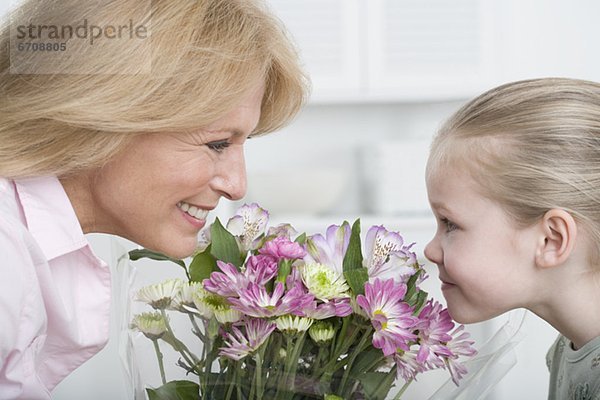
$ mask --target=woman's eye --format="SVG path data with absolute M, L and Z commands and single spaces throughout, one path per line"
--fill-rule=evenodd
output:
M 446 232 L 450 232 L 455 230 L 458 229 L 458 226 L 451 221 L 446 218 L 441 218 L 441 221 L 444 225 L 446 229 Z
M 219 153 L 220 153 L 230 146 L 229 142 L 225 140 L 221 141 L 211 142 L 206 144 L 210 149 Z

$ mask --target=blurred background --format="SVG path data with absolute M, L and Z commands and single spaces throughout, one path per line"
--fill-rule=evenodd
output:
M 498 84 L 525 78 L 560 76 L 600 81 L 600 54 L 597 43 L 600 36 L 600 2 L 592 0 L 334 0 L 269 0 L 270 4 L 287 26 L 296 42 L 313 82 L 313 92 L 310 102 L 293 124 L 278 133 L 251 140 L 247 143 L 248 196 L 237 204 L 223 202 L 215 213 L 224 219 L 245 202 L 257 202 L 270 211 L 272 223 L 290 222 L 300 231 L 324 231 L 328 225 L 361 217 L 364 232 L 372 224 L 383 224 L 389 229 L 399 230 L 408 241 L 417 243 L 415 247 L 431 276 L 425 288 L 442 301 L 436 269 L 423 258 L 422 251 L 434 232 L 435 222 L 429 212 L 424 181 L 424 169 L 429 141 L 443 120 L 468 99 Z M 544 354 L 557 335 L 549 325 L 533 316 L 527 316 L 515 352 L 517 363 L 491 393 L 480 399 L 546 399 L 548 374 Z M 121 369 L 116 329 L 107 348 L 60 384 L 54 392 L 54 399 L 129 399 L 129 390 Z M 405 396 L 409 399 L 426 399 L 446 378 L 445 374 L 424 375 L 413 391 Z M 467 327 L 481 345 L 507 321 L 504 316 L 488 322 Z M 111 259 L 111 239 L 102 235 L 89 235 L 100 257 Z M 162 275 L 161 266 L 148 265 L 147 269 L 138 264 L 138 272 L 150 278 Z M 9 1 L 1 0 L 1 13 L 8 9 Z

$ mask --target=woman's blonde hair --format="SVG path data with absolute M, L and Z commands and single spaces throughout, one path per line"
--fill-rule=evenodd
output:
M 228 113 L 260 82 L 264 82 L 265 88 L 260 120 L 253 135 L 275 131 L 290 121 L 306 101 L 308 94 L 308 81 L 300 66 L 297 53 L 281 24 L 260 0 L 132 0 L 101 3 L 77 0 L 46 1 L 26 0 L 21 6 L 11 13 L 12 25 L 26 25 L 51 13 L 55 24 L 63 26 L 80 23 L 84 15 L 93 15 L 95 23 L 110 23 L 117 15 L 129 15 L 133 8 L 146 1 L 150 10 L 144 22 L 148 25 L 148 42 L 120 41 L 121 45 L 110 44 L 101 57 L 56 58 L 58 73 L 29 74 L 11 73 L 11 35 L 7 17 L 0 32 L 0 176 L 12 178 L 45 175 L 64 175 L 77 170 L 100 166 L 125 147 L 136 134 L 196 130 L 217 120 Z M 47 70 L 47 57 L 29 59 L 38 68 Z M 151 71 L 145 74 L 142 67 L 145 61 L 150 63 Z
M 466 104 L 444 124 L 433 141 L 428 166 L 428 174 L 445 163 L 452 162 L 467 169 L 477 182 L 485 196 L 499 203 L 523 227 L 536 221 L 552 208 L 560 208 L 569 212 L 590 233 L 598 248 L 600 241 L 600 84 L 587 81 L 558 78 L 546 78 L 509 83 L 490 90 Z

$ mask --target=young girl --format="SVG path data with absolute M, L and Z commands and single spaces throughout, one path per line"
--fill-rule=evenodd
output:
M 561 333 L 547 355 L 550 372 L 549 399 L 600 399 L 600 83 L 554 78 L 514 82 L 491 90 L 469 102 L 447 121 L 433 141 L 427 169 L 427 185 L 430 204 L 438 223 L 437 233 L 425 249 L 425 256 L 438 266 L 442 289 L 452 317 L 460 323 L 474 323 L 492 318 L 512 309 L 523 307 L 540 316 Z

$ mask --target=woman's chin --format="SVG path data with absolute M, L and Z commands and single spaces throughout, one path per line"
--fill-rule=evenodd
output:
M 176 259 L 184 259 L 191 256 L 195 252 L 198 243 L 196 238 L 191 239 L 175 239 L 171 240 L 167 243 L 154 244 L 150 244 L 138 243 L 143 247 L 149 250 L 160 253 L 169 257 Z

